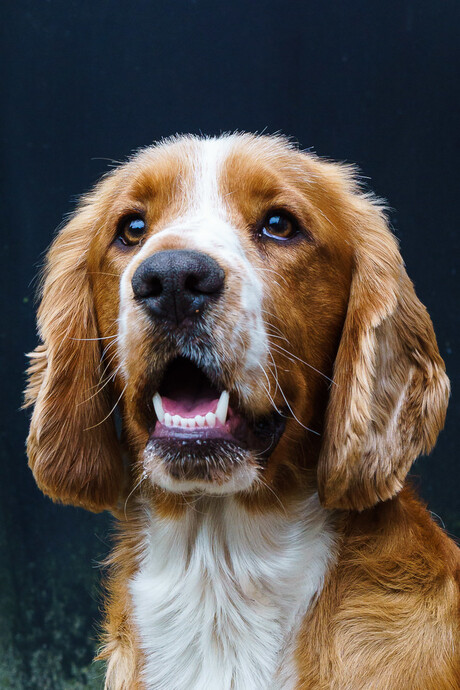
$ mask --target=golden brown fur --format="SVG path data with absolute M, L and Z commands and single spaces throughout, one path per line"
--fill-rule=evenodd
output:
M 276 272 L 281 279 L 266 280 L 265 306 L 271 334 L 289 338 L 289 353 L 273 341 L 271 352 L 284 394 L 303 425 L 321 431 L 321 437 L 310 435 L 292 418 L 269 462 L 261 485 L 236 497 L 245 510 L 267 512 L 287 508 L 292 497 L 318 489 L 322 504 L 333 511 L 339 543 L 338 558 L 315 605 L 304 620 L 296 643 L 297 690 L 453 690 L 459 687 L 459 552 L 404 484 L 414 458 L 431 450 L 444 423 L 449 387 L 429 316 L 416 296 L 380 203 L 360 190 L 350 169 L 297 151 L 278 138 L 237 136 L 219 182 L 228 213 L 254 270 Z M 129 260 L 112 245 L 117 220 L 127 210 L 142 209 L 154 234 L 182 213 L 193 187 L 194 171 L 190 161 L 198 144 L 192 137 L 147 149 L 101 181 L 61 231 L 49 252 L 38 319 L 40 344 L 32 355 L 26 404 L 34 407 L 28 444 L 29 462 L 39 487 L 54 500 L 98 510 L 111 509 L 120 517 L 120 537 L 112 558 L 103 657 L 108 660 L 108 689 L 141 690 L 143 658 L 133 620 L 127 583 L 136 568 L 143 516 L 130 506 L 143 470 L 142 453 L 149 436 L 137 399 L 155 366 L 156 354 L 142 321 L 132 334 L 130 354 L 125 359 L 115 342 L 120 305 L 119 282 Z M 262 257 L 246 231 L 269 206 L 287 206 L 309 230 L 314 240 L 280 254 L 270 246 Z M 142 490 L 161 516 L 175 520 L 186 510 L 182 496 L 144 485 Z M 117 400 L 121 409 L 128 462 L 124 470 L 111 412 Z M 257 381 L 251 404 L 262 414 L 271 404 Z M 187 248 L 186 240 L 179 237 L 165 241 L 157 248 Z M 230 292 L 227 313 L 237 313 L 237 298 Z M 230 390 L 238 370 L 225 372 Z M 122 363 L 130 374 L 126 380 L 120 373 Z M 276 387 L 275 403 L 284 403 Z M 273 383 L 274 369 L 267 373 Z
M 303 690 L 354 690 L 398 688 L 412 690 L 454 690 L 460 686 L 460 670 L 458 661 L 459 627 L 459 564 L 458 549 L 432 521 L 429 515 L 406 487 L 398 497 L 358 514 L 342 513 L 340 519 L 343 542 L 338 563 L 319 599 L 317 607 L 304 622 L 297 648 L 299 666 L 302 670 L 299 686 Z

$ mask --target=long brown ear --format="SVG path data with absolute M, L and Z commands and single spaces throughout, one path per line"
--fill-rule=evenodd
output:
M 98 392 L 100 380 L 100 348 L 87 267 L 88 246 L 95 223 L 95 212 L 89 201 L 60 232 L 48 254 L 42 298 L 38 314 L 38 331 L 42 342 L 31 355 L 28 385 L 25 396 L 25 406 L 34 406 L 27 446 L 30 465 L 39 488 L 54 500 L 79 506 L 95 511 L 112 508 L 116 503 L 122 480 L 122 466 L 107 387 Z
M 355 263 L 347 314 L 335 364 L 334 379 L 337 385 L 332 387 L 326 418 L 325 436 L 318 467 L 319 494 L 324 505 L 331 508 L 362 510 L 393 496 L 400 490 L 412 463 L 418 455 L 431 450 L 444 423 L 449 393 L 449 385 L 443 361 L 439 353 L 431 321 L 425 308 L 418 299 L 407 275 L 395 240 L 379 207 L 362 196 L 353 200 L 356 236 Z

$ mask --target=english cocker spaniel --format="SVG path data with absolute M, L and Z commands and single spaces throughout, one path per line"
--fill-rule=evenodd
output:
M 28 447 L 29 461 L 39 488 L 54 500 L 97 511 L 110 510 L 118 517 L 119 535 L 113 554 L 101 657 L 107 660 L 106 688 L 117 690 L 458 690 L 458 587 L 459 553 L 404 482 L 413 460 L 431 449 L 443 424 L 450 389 L 428 314 L 416 296 L 378 199 L 360 190 L 353 169 L 301 152 L 281 137 L 234 135 L 217 138 L 177 137 L 145 149 L 106 176 L 82 200 L 72 219 L 61 229 L 48 254 L 38 318 L 40 343 L 32 355 L 25 403 L 33 407 Z M 119 409 L 122 431 L 115 430 L 114 409 Z

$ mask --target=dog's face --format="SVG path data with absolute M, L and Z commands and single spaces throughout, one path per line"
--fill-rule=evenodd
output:
M 55 498 L 97 509 L 114 503 L 123 478 L 111 413 L 117 401 L 123 418 L 123 431 L 133 468 L 132 481 L 148 478 L 151 486 L 170 492 L 235 493 L 250 495 L 317 486 L 326 504 L 362 508 L 397 492 L 415 455 L 432 445 L 443 422 L 448 388 L 429 319 L 412 291 L 394 241 L 377 204 L 360 194 L 348 170 L 301 153 L 277 138 L 244 135 L 207 140 L 183 138 L 145 150 L 100 183 L 51 248 L 39 321 L 45 349 L 39 347 L 32 366 L 29 400 L 36 403 L 29 442 L 30 459 L 39 485 Z
M 117 395 L 121 397 L 125 428 L 137 458 L 156 484 L 173 491 L 201 490 L 214 493 L 249 489 L 256 481 L 271 482 L 277 465 L 309 441 L 307 427 L 320 434 L 322 412 L 347 303 L 351 273 L 351 253 L 348 237 L 327 224 L 321 209 L 307 193 L 313 174 L 307 161 L 275 142 L 254 139 L 248 152 L 246 138 L 201 141 L 188 140 L 144 152 L 138 159 L 90 253 L 96 309 L 102 337 L 118 336 L 108 354 L 115 354 L 112 369 L 117 370 Z

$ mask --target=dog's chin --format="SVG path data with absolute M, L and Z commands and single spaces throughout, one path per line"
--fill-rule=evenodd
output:
M 227 494 L 250 490 L 260 477 L 285 428 L 285 416 L 278 413 L 271 413 L 254 424 L 241 424 L 234 430 L 235 436 L 225 428 L 201 429 L 162 429 L 151 434 L 144 452 L 144 468 L 153 484 L 169 491 L 182 493 L 197 492 L 217 495 Z
M 249 490 L 256 480 L 261 467 L 254 454 L 231 441 L 217 439 L 189 440 L 183 439 L 179 441 L 164 438 L 150 440 L 144 452 L 144 466 L 149 477 L 153 484 L 173 493 L 203 493 L 219 495 Z

